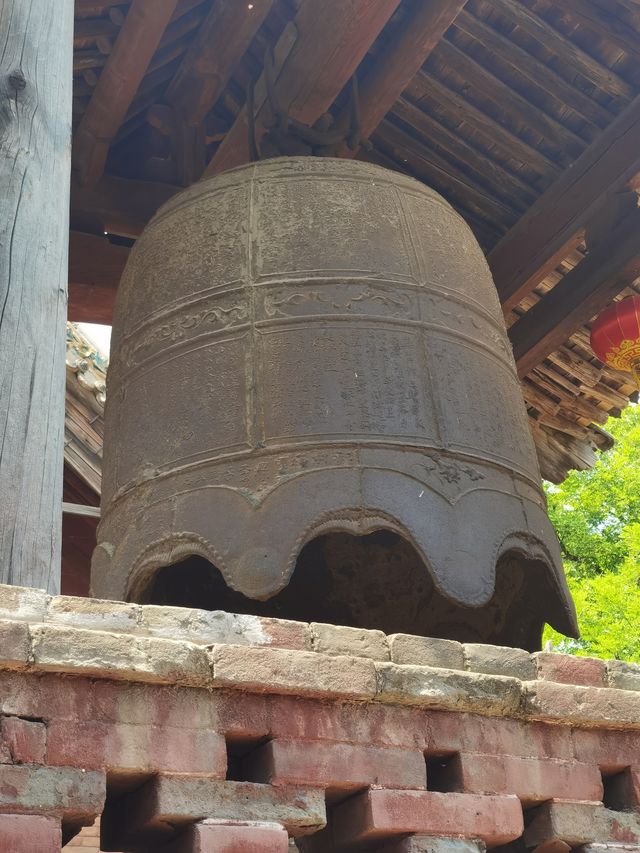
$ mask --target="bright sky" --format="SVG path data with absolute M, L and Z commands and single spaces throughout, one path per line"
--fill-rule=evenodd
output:
M 103 355 L 108 356 L 110 348 L 111 326 L 85 323 L 79 323 L 78 326 L 85 335 Z

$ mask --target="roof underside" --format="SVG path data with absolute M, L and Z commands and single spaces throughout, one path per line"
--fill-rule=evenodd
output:
M 606 158 L 607 131 L 632 113 L 640 86 L 640 5 L 633 0 L 468 0 L 432 50 L 370 135 L 372 150 L 357 155 L 413 176 L 441 192 L 469 223 L 492 265 L 515 351 L 543 475 L 554 482 L 563 479 L 569 469 L 589 467 L 595 460 L 594 451 L 611 445 L 602 427 L 610 414 L 619 415 L 635 391 L 631 377 L 603 366 L 589 347 L 589 323 L 599 302 L 575 297 L 583 279 L 566 280 L 576 303 L 569 311 L 564 300 L 547 331 L 547 349 L 539 341 L 537 313 L 532 345 L 519 322 L 584 259 L 590 226 L 579 220 L 560 248 L 553 245 L 524 290 L 497 275 L 512 236 L 522 229 L 536 202 L 542 213 L 528 225 L 533 243 L 546 209 L 554 211 L 553 193 L 566 204 L 567 195 L 560 190 L 573 163 L 583 163 L 601 144 Z M 182 132 L 174 95 L 186 70 L 198 68 L 205 89 L 208 70 L 201 51 L 194 65 L 195 40 L 215 15 L 224 16 L 225 0 L 160 0 L 170 13 L 108 148 L 104 169 L 91 181 L 76 175 L 78 185 L 72 197 L 72 226 L 78 231 L 108 235 L 120 254 L 114 268 L 126 258 L 126 248 L 159 202 L 197 176 L 197 157 L 186 158 L 176 140 Z M 256 13 L 265 3 L 269 10 L 241 53 L 230 65 L 228 79 L 198 121 L 189 120 L 191 147 L 196 138 L 202 165 L 211 173 L 245 105 L 247 87 L 260 77 L 267 46 L 285 51 L 291 22 L 303 22 L 308 0 L 255 0 Z M 140 1 L 76 0 L 74 75 L 74 145 L 79 148 L 84 123 L 89 123 L 92 100 L 105 98 L 101 75 L 128 68 L 124 40 L 131 14 Z M 362 86 L 398 49 L 407 50 L 406 33 L 432 0 L 387 1 L 388 19 L 366 46 L 357 73 Z M 624 274 L 601 279 L 597 289 L 603 303 L 639 290 L 625 254 Z M 91 299 L 85 299 L 74 318 L 72 290 L 70 319 L 105 321 L 103 308 L 91 315 Z M 640 170 L 631 161 L 624 180 L 611 183 L 617 197 Z M 327 98 L 335 115 L 346 101 L 345 85 Z M 114 211 L 119 199 L 129 186 L 130 210 Z M 570 192 L 585 193 L 585 182 Z M 300 23 L 296 38 L 306 36 Z M 281 77 L 287 76 L 284 54 Z

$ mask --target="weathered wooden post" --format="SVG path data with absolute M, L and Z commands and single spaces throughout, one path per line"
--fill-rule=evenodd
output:
M 55 592 L 60 586 L 61 506 L 62 499 L 65 367 L 64 368 L 72 95 L 73 0 L 1 0 L 0 5 L 0 582 L 43 587 Z

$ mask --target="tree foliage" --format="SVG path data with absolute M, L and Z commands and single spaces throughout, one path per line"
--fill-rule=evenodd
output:
M 616 440 L 614 447 L 602 455 L 593 470 L 572 473 L 561 486 L 546 485 L 550 513 L 561 543 L 568 581 L 576 606 L 582 637 L 579 641 L 570 640 L 547 627 L 544 639 L 552 641 L 554 650 L 640 662 L 640 405 L 626 408 L 621 418 L 608 420 L 607 428 Z

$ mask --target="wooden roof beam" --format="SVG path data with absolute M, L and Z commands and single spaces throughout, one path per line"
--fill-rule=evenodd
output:
M 425 0 L 413 6 L 394 41 L 376 61 L 371 70 L 359 84 L 359 113 L 361 134 L 364 139 L 369 138 L 391 109 L 466 4 L 466 0 Z M 341 156 L 352 157 L 358 153 L 345 145 L 340 152 Z
M 586 323 L 640 275 L 640 210 L 636 209 L 624 219 L 612 236 L 613 243 L 603 239 L 587 256 L 535 305 L 520 318 L 509 330 L 519 376 L 523 377 L 570 338 L 573 333 Z
M 123 121 L 165 30 L 176 8 L 177 0 L 154 0 L 153 4 L 145 0 L 133 0 L 121 29 L 76 132 L 73 145 L 73 166 L 82 185 L 94 185 L 102 175 L 110 146 Z
M 180 191 L 181 187 L 169 184 L 105 176 L 92 188 L 73 187 L 71 194 L 71 220 L 72 228 L 94 233 L 104 232 L 124 237 L 137 238 L 159 207 Z
M 335 99 L 352 76 L 371 45 L 399 4 L 399 0 L 322 0 L 303 0 L 294 20 L 297 38 L 283 64 L 277 79 L 276 86 L 281 103 L 287 104 L 290 116 L 304 123 L 311 124 L 330 108 Z M 208 177 L 250 161 L 247 115 L 244 107 L 204 172 L 204 176 Z M 267 106 L 257 104 L 256 129 L 258 135 L 268 110 Z
M 200 125 L 225 88 L 238 62 L 242 57 L 273 5 L 273 0 L 254 0 L 253 4 L 234 0 L 217 0 L 202 23 L 166 93 L 166 100 L 177 109 L 185 122 L 190 125 Z
M 105 237 L 75 231 L 71 231 L 69 248 L 68 309 L 68 321 L 111 324 L 116 291 L 130 250 L 124 246 L 113 244 Z
M 546 277 L 577 243 L 581 229 L 592 219 L 605 198 L 623 189 L 629 182 L 634 183 L 640 173 L 640 97 L 637 97 L 623 112 L 543 194 L 498 243 L 487 257 L 505 313 L 509 312 Z

